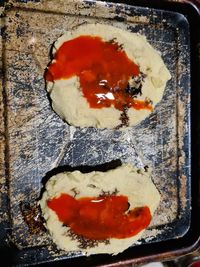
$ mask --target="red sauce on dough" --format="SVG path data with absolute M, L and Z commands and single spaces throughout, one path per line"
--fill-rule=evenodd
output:
M 139 67 L 127 57 L 126 53 L 120 49 L 118 44 L 113 42 L 105 42 L 99 37 L 85 36 L 81 36 L 74 39 L 64 42 L 55 54 L 54 57 L 55 61 L 52 61 L 45 74 L 45 79 L 48 81 L 53 81 L 59 79 L 67 79 L 75 75 L 79 77 L 81 89 L 91 108 L 98 108 L 109 107 L 112 105 L 119 110 L 123 110 L 124 106 L 128 107 L 132 107 L 136 109 L 147 109 L 152 110 L 152 106 L 144 101 L 137 100 L 125 92 L 129 79 L 133 76 L 137 76 L 139 73 Z
M 148 226 L 151 220 L 151 214 L 148 206 L 131 209 L 133 210 L 128 211 L 129 205 L 127 197 L 122 195 L 120 196 L 90 197 L 86 197 L 77 199 L 67 194 L 61 194 L 58 198 L 54 198 L 48 201 L 48 207 L 55 211 L 60 221 L 71 228 L 74 233 L 81 235 L 89 239 L 94 239 L 98 240 L 110 238 L 125 238 L 133 236 Z

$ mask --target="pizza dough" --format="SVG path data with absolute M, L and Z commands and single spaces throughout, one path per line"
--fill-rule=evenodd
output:
M 88 255 L 90 254 L 103 253 L 118 254 L 126 249 L 142 236 L 143 230 L 134 236 L 122 239 L 113 238 L 100 242 L 97 240 L 92 240 L 81 238 L 75 234 L 71 234 L 69 226 L 65 226 L 58 218 L 57 214 L 47 206 L 47 201 L 59 196 L 64 193 L 68 194 L 78 199 L 82 197 L 96 197 L 102 195 L 124 195 L 128 197 L 128 201 L 130 205 L 129 210 L 138 207 L 148 206 L 152 216 L 159 204 L 160 196 L 155 186 L 151 180 L 149 172 L 139 171 L 127 163 L 117 168 L 104 172 L 92 172 L 84 174 L 78 171 L 60 173 L 50 178 L 46 185 L 46 189 L 40 202 L 42 213 L 46 222 L 46 226 L 53 240 L 57 245 L 60 248 L 69 252 L 72 251 L 80 251 L 84 254 Z
M 126 31 L 109 25 L 99 24 L 84 24 L 71 31 L 67 32 L 59 38 L 54 44 L 52 52 L 54 58 L 51 64 L 56 62 L 56 53 L 65 42 L 84 35 L 91 36 L 99 36 L 103 41 L 108 42 L 114 39 L 117 44 L 121 45 L 127 56 L 133 62 L 138 65 L 140 71 L 144 76 L 142 84 L 142 94 L 137 94 L 137 100 L 148 101 L 152 106 L 152 110 L 128 108 L 125 114 L 120 110 L 111 105 L 110 107 L 96 108 L 91 108 L 87 100 L 83 95 L 80 85 L 79 77 L 75 75 L 67 79 L 63 78 L 51 81 L 47 81 L 47 90 L 52 101 L 52 106 L 56 113 L 65 121 L 72 125 L 82 127 L 113 128 L 123 126 L 123 115 L 127 120 L 124 126 L 132 126 L 139 123 L 151 113 L 157 103 L 161 100 L 167 81 L 171 78 L 170 74 L 163 61 L 159 53 L 149 44 L 144 36 Z M 135 82 L 130 79 L 130 84 Z M 116 66 L 118 69 L 120 66 Z

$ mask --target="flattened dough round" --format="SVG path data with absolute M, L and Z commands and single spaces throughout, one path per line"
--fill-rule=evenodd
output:
M 140 100 L 151 100 L 153 109 L 161 99 L 167 82 L 171 77 L 170 74 L 158 52 L 149 44 L 144 36 L 126 31 L 109 25 L 99 24 L 84 24 L 71 31 L 67 32 L 63 35 L 55 42 L 53 50 L 53 56 L 61 45 L 66 41 L 73 39 L 82 35 L 98 36 L 102 38 L 103 41 L 109 41 L 115 38 L 116 42 L 123 45 L 123 49 L 126 53 L 129 59 L 131 60 L 139 66 L 141 72 L 146 75 L 142 87 L 142 95 L 136 98 Z M 52 106 L 56 113 L 65 121 L 72 125 L 82 127 L 111 128 L 118 127 L 121 123 L 120 117 L 121 111 L 112 106 L 98 109 L 99 108 L 90 108 L 86 98 L 83 95 L 80 86 L 79 79 L 76 75 L 68 79 L 55 80 L 52 82 L 47 82 L 47 89 L 52 100 Z M 149 115 L 152 111 L 145 109 L 137 110 L 133 108 L 128 108 L 129 126 L 136 125 Z
M 72 238 L 69 233 L 69 227 L 65 226 L 59 220 L 55 212 L 47 207 L 47 201 L 55 197 L 59 197 L 63 192 L 76 198 L 85 197 L 98 197 L 103 191 L 112 193 L 117 191 L 117 195 L 127 195 L 130 206 L 129 209 L 132 209 L 136 207 L 148 206 L 151 212 L 152 216 L 158 205 L 160 200 L 160 196 L 150 177 L 150 173 L 141 171 L 139 174 L 135 168 L 128 164 L 125 164 L 115 169 L 104 172 L 92 172 L 84 174 L 78 171 L 60 173 L 50 178 L 46 185 L 46 189 L 40 202 L 41 209 L 46 222 L 46 227 L 58 247 L 69 252 L 72 251 L 82 251 L 82 253 L 87 255 L 91 254 L 104 253 L 117 254 L 125 250 L 141 237 L 144 230 L 132 237 L 123 239 L 119 239 L 113 238 L 109 239 L 109 243 L 101 242 L 97 242 L 82 249 L 80 240 L 77 238 Z M 75 197 L 75 191 L 77 194 Z

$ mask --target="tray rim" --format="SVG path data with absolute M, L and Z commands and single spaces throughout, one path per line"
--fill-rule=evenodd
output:
M 100 264 L 94 266 L 117 266 L 123 264 L 135 263 L 140 264 L 138 263 L 143 263 L 154 260 L 159 260 L 168 259 L 188 253 L 196 249 L 200 244 L 200 234 L 197 232 L 190 241 L 187 245 L 180 242 L 178 248 L 174 247 L 173 251 L 169 249 L 158 254 L 149 253 L 149 255 L 144 256 L 140 256 L 136 258 L 135 257 L 125 260 L 108 264 L 98 265 Z M 159 1 L 156 1 L 150 4 L 143 0 L 139 1 L 135 0 L 133 4 L 132 1 L 122 1 L 124 0 L 118 1 L 112 1 L 108 2 L 118 3 L 122 3 L 142 7 L 149 7 L 151 4 L 151 8 L 159 9 L 163 9 L 165 10 Z M 165 2 L 166 9 L 168 5 L 168 7 L 172 8 L 172 2 L 175 4 L 173 8 L 179 8 L 184 5 L 187 10 L 187 7 L 191 9 L 192 14 L 195 14 L 198 8 L 196 9 L 194 4 L 190 3 L 184 3 L 179 2 L 167 1 L 162 1 Z M 191 226 L 189 230 L 186 235 L 178 240 L 184 242 L 184 239 L 189 240 L 194 233 L 195 224 L 192 222 Z M 192 218 L 194 215 L 194 210 L 198 211 L 198 206 L 193 196 L 192 204 L 193 209 L 192 212 Z M 191 195 L 196 197 L 198 193 L 194 188 L 194 184 L 192 187 L 193 191 Z M 65 260 L 62 259 L 62 264 L 69 262 L 69 259 Z M 180 12 L 180 10 L 172 10 L 180 14 L 187 15 Z M 193 168 L 192 172 L 192 176 L 197 172 Z M 191 23 L 189 18 L 187 18 L 190 24 Z M 191 43 L 191 52 L 193 47 Z M 159 248 L 159 243 L 163 243 L 161 242 L 157 243 Z M 197 227 L 198 230 L 198 223 L 196 223 Z M 51 266 L 50 263 L 48 263 L 48 266 Z M 195 155 L 195 162 L 197 159 Z M 74 266 L 79 266 L 75 264 Z M 197 185 L 196 187 L 195 189 L 197 189 Z M 193 140 L 193 134 L 192 137 Z M 148 245 L 143 246 L 149 246 Z M 80 258 L 77 259 L 80 260 Z M 194 129 L 194 124 L 193 127 Z M 167 242 L 169 241 L 164 241 Z M 95 257 L 97 256 L 92 256 Z

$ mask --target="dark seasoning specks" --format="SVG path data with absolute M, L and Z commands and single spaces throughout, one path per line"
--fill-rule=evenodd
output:
M 68 165 L 73 166 L 102 164 L 119 158 L 122 162 L 128 162 L 139 168 L 148 165 L 152 171 L 153 180 L 161 195 L 160 205 L 150 226 L 138 244 L 154 242 L 178 237 L 184 234 L 189 226 L 190 214 L 190 198 L 189 129 L 190 77 L 188 29 L 187 21 L 179 14 L 145 8 L 133 7 L 99 2 L 85 1 L 49 1 L 41 1 L 24 3 L 17 1 L 10 1 L 1 18 L 1 36 L 0 49 L 2 50 L 4 71 L 3 76 L 4 104 L 4 116 L 1 126 L 1 130 L 5 135 L 0 136 L 1 145 L 6 145 L 6 156 L 9 161 L 6 167 L 8 173 L 6 182 L 3 167 L 0 174 L 0 181 L 2 185 L 2 202 L 6 203 L 7 195 L 10 203 L 9 213 L 11 220 L 10 226 L 12 241 L 17 247 L 22 248 L 19 258 L 20 263 L 32 263 L 62 258 L 79 257 L 80 253 L 66 253 L 57 249 L 46 232 L 31 233 L 23 217 L 20 207 L 20 203 L 33 203 L 39 197 L 42 186 L 41 180 L 47 172 L 58 166 Z M 80 129 L 67 125 L 52 111 L 47 96 L 43 77 L 44 69 L 49 61 L 48 57 L 51 45 L 63 32 L 86 22 L 104 23 L 146 35 L 149 42 L 160 52 L 173 78 L 168 83 L 162 101 L 156 106 L 155 110 L 149 117 L 136 126 L 126 130 L 100 130 L 92 128 Z M 1 166 L 4 166 L 4 155 L 1 155 Z M 9 195 L 6 190 L 5 184 L 9 185 Z M 3 222 L 7 219 L 4 212 Z

